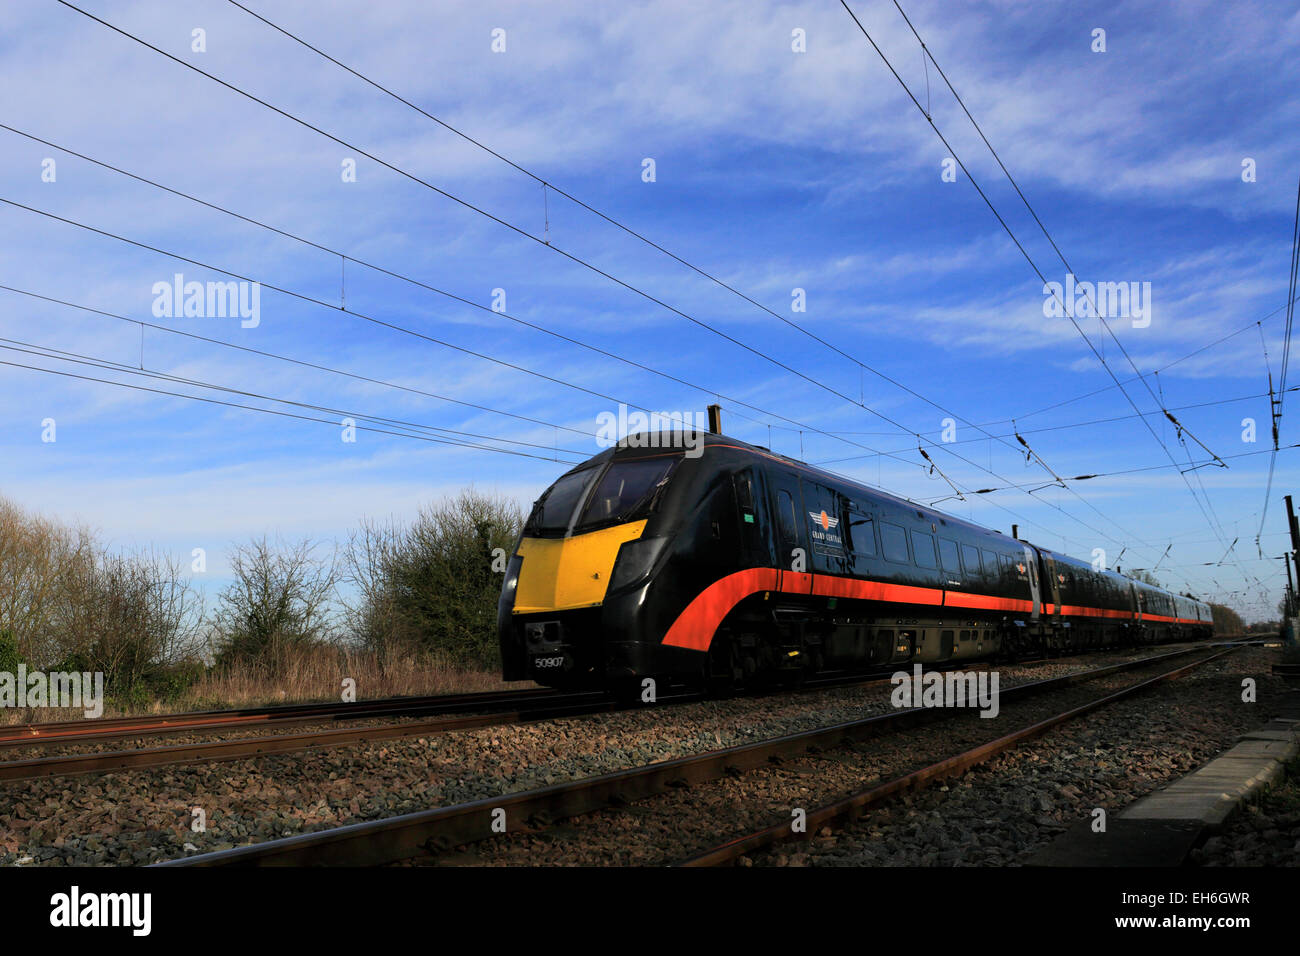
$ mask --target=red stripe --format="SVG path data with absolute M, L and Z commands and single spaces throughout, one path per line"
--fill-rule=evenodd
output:
M 814 575 L 813 594 L 828 597 L 884 601 L 911 604 L 942 604 L 944 591 L 935 589 L 824 575 Z
M 674 622 L 664 639 L 663 644 L 702 651 L 707 650 L 714 634 L 724 617 L 743 599 L 762 590 L 777 590 L 781 572 L 774 569 L 758 568 L 733 573 L 713 583 L 697 596 Z
M 1005 598 L 961 592 L 947 591 L 945 595 L 945 604 L 950 607 L 957 607 L 1007 611 L 1032 612 L 1034 602 L 1027 600 Z
M 1111 610 L 1081 606 L 1061 605 L 1061 613 L 1070 616 L 1103 617 L 1129 620 L 1133 618 L 1133 612 L 1128 610 Z
M 1032 611 L 1032 601 L 826 575 L 757 568 L 733 573 L 713 583 L 697 596 L 675 620 L 662 642 L 666 645 L 701 651 L 707 650 L 718 627 L 730 611 L 744 599 L 761 591 L 918 605 L 926 605 L 1028 613 Z M 1061 613 L 1071 616 L 1133 620 L 1132 612 L 1062 605 Z M 1145 614 L 1142 619 L 1171 623 L 1199 624 L 1204 622 Z M 1044 614 L 1053 614 L 1054 604 L 1044 604 Z

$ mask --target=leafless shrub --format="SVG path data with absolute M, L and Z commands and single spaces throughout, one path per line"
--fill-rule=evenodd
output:
M 46 638 L 53 633 L 50 620 L 63 595 L 66 569 L 91 550 L 94 541 L 85 529 L 71 529 L 41 517 L 29 514 L 7 500 L 0 497 L 0 634 L 6 634 L 24 659 L 43 662 L 58 658 L 58 650 L 45 645 Z
M 235 548 L 230 560 L 233 582 L 220 593 L 214 621 L 216 662 L 222 667 L 245 666 L 277 673 L 284 667 L 292 651 L 330 639 L 330 599 L 335 587 L 336 571 L 333 556 L 325 558 L 318 555 L 319 546 L 307 539 L 287 544 L 269 542 L 265 536 Z
M 59 597 L 47 623 L 50 628 L 44 642 L 61 664 L 104 673 L 110 687 L 120 693 L 134 689 L 149 673 L 196 657 L 198 630 L 203 615 L 201 600 L 183 574 L 181 561 L 152 552 L 117 554 L 98 549 L 84 549 L 68 560 L 62 570 Z
M 497 663 L 496 608 L 503 577 L 492 569 L 494 549 L 509 554 L 522 528 L 524 515 L 515 503 L 507 498 L 482 494 L 472 488 L 423 510 L 409 528 L 367 523 L 350 539 L 343 558 L 343 582 L 352 586 L 358 596 L 347 617 L 354 638 L 383 659 L 412 652 L 437 653 L 462 666 L 494 667 Z

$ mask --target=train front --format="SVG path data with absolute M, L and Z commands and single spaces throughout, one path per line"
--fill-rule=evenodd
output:
M 531 679 L 559 688 L 613 687 L 654 671 L 658 643 L 647 639 L 642 608 L 648 581 L 669 540 L 661 504 L 683 458 L 682 451 L 618 447 L 598 455 L 562 476 L 536 501 L 508 566 L 498 609 L 498 629 L 505 680 Z

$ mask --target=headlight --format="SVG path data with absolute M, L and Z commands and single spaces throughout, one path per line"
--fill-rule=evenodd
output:
M 512 598 L 517 586 L 519 576 L 522 562 L 522 556 L 514 554 L 508 563 L 505 573 L 502 594 L 502 598 Z
M 640 539 L 624 543 L 619 550 L 610 579 L 609 590 L 613 591 L 635 584 L 647 576 L 669 540 L 668 538 L 659 537 Z

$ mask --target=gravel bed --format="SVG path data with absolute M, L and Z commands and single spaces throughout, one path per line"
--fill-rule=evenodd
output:
M 1256 802 L 1248 804 L 1231 819 L 1221 834 L 1209 838 L 1204 845 L 1191 853 L 1191 862 L 1203 866 L 1300 866 L 1300 759 L 1288 765 L 1288 780 L 1273 787 Z
M 422 715 L 409 717 L 333 718 L 290 725 L 262 724 L 256 726 L 185 730 L 73 743 L 52 741 L 5 748 L 0 746 L 0 762 L 58 756 L 101 753 L 199 743 L 220 740 L 232 740 L 315 732 L 319 730 L 376 726 L 390 726 L 438 719 L 438 715 Z M 1022 676 L 1016 679 L 1039 679 L 1033 668 L 1065 666 L 1075 670 L 1115 661 L 1134 659 L 1161 650 L 1149 649 L 1140 652 L 1118 652 L 1086 658 L 1081 661 L 1071 658 L 1056 662 L 1034 662 L 1015 668 L 1003 668 L 1004 673 L 1013 670 Z M 449 720 L 457 716 L 468 716 L 476 712 L 466 711 L 460 714 L 446 715 Z M 94 721 L 86 720 L 87 729 L 93 729 Z M 985 664 L 977 664 L 968 669 L 985 668 Z M 1191 645 L 1168 645 L 1170 649 Z M 160 715 L 142 715 L 143 719 Z M 1052 676 L 1059 672 L 1053 669 Z
M 738 698 L 496 727 L 234 761 L 0 784 L 0 864 L 84 865 L 144 863 L 536 787 L 889 711 L 888 683 L 787 695 Z M 1003 687 L 1154 653 L 1146 650 L 1000 668 Z M 190 827 L 195 807 L 205 812 L 206 830 L 195 833 Z
M 1019 703 L 1004 703 L 999 718 L 988 721 L 969 711 L 936 725 L 912 729 L 825 752 L 802 755 L 777 767 L 756 769 L 741 776 L 670 791 L 618 810 L 604 811 L 575 818 L 540 833 L 521 833 L 474 845 L 444 859 L 451 864 L 531 865 L 569 864 L 590 865 L 662 865 L 709 848 L 724 840 L 790 818 L 793 808 L 811 809 L 841 796 L 900 775 L 1042 719 L 1068 707 L 1088 701 L 1102 691 L 1119 689 L 1172 666 L 1165 662 L 1142 671 L 1088 681 L 1084 685 Z
M 788 844 L 751 862 L 762 865 L 919 866 L 1023 864 L 1030 855 L 1100 807 L 1112 815 L 1136 799 L 1173 781 L 1232 746 L 1240 735 L 1270 720 L 1274 712 L 1270 704 L 1291 691 L 1269 672 L 1274 653 L 1250 648 L 1132 699 L 1107 707 L 997 758 L 940 787 L 896 800 L 840 831 L 826 832 L 803 844 Z M 1258 681 L 1259 703 L 1241 703 L 1241 679 L 1250 676 Z

